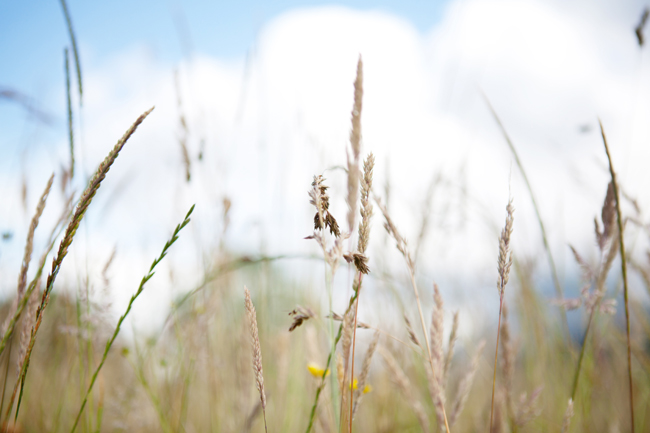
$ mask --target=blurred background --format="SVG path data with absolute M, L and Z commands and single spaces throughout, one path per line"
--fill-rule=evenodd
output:
M 630 233 L 630 255 L 644 261 L 648 238 L 642 229 L 650 184 L 650 64 L 642 18 L 645 1 L 529 0 L 367 1 L 330 2 L 320 1 L 134 1 L 90 2 L 66 1 L 77 45 L 81 82 L 76 69 L 71 38 L 60 1 L 0 2 L 0 298 L 12 300 L 30 218 L 51 172 L 56 182 L 35 238 L 36 252 L 42 249 L 71 189 L 80 194 L 97 166 L 138 115 L 152 106 L 156 107 L 127 144 L 93 202 L 60 274 L 55 291 L 75 297 L 111 283 L 108 292 L 95 292 L 111 322 L 122 312 L 148 266 L 191 204 L 196 204 L 193 220 L 138 302 L 122 334 L 158 335 L 180 298 L 204 285 L 215 270 L 251 265 L 251 274 L 236 276 L 237 287 L 257 281 L 264 296 L 287 296 L 272 304 L 285 314 L 302 298 L 324 307 L 327 300 L 322 252 L 315 242 L 303 239 L 313 232 L 313 210 L 307 194 L 314 175 L 324 175 L 330 188 L 331 212 L 342 222 L 347 211 L 345 171 L 357 60 L 363 58 L 362 160 L 370 151 L 376 156 L 374 193 L 383 200 L 413 252 L 429 309 L 433 280 L 440 285 L 448 310 L 464 310 L 460 331 L 467 340 L 483 335 L 485 325 L 495 323 L 499 304 L 495 286 L 498 239 L 509 197 L 516 207 L 513 249 L 543 305 L 548 306 L 556 296 L 536 213 L 522 173 L 490 108 L 491 104 L 515 146 L 535 196 L 566 296 L 579 296 L 581 272 L 568 246 L 573 245 L 587 260 L 598 261 L 593 222 L 600 213 L 610 177 L 597 119 L 602 121 L 626 199 L 622 208 L 639 222 Z M 360 307 L 360 319 L 377 322 L 393 304 L 412 302 L 405 265 L 384 229 L 380 212 L 376 208 L 370 237 L 368 286 L 376 303 Z M 76 175 L 65 187 L 70 162 L 64 48 L 69 50 Z M 334 285 L 334 304 L 343 309 L 349 299 L 352 272 L 341 270 Z M 631 293 L 644 309 L 649 304 L 640 275 L 631 275 Z M 584 314 L 570 311 L 571 334 L 580 341 L 584 326 Z M 613 297 L 621 299 L 617 273 L 611 281 Z

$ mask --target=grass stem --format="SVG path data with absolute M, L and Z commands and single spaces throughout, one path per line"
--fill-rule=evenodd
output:
M 142 279 L 136 293 L 131 298 L 124 314 L 120 317 L 113 333 L 107 343 L 101 360 L 92 377 L 87 391 L 77 415 L 75 422 L 71 430 L 71 433 L 75 431 L 84 409 L 97 377 L 107 358 L 108 353 L 119 333 L 122 324 L 132 308 L 134 302 L 144 289 L 145 284 L 153 277 L 155 268 L 163 259 L 166 255 L 169 249 L 176 241 L 180 232 L 190 221 L 190 216 L 194 209 L 194 204 L 189 210 L 182 223 L 177 225 L 171 237 L 166 243 L 159 257 L 154 260 L 147 274 Z
M 621 270 L 623 281 L 626 327 L 627 347 L 627 361 L 629 389 L 629 405 L 630 411 L 631 433 L 635 432 L 634 417 L 633 382 L 631 360 L 631 342 L 629 300 L 629 293 L 627 277 L 626 255 L 624 243 L 624 230 L 617 182 L 614 168 L 606 137 L 602 123 L 599 118 L 599 124 L 603 141 L 609 164 L 609 168 L 615 197 L 618 229 L 619 233 L 619 242 L 621 261 Z

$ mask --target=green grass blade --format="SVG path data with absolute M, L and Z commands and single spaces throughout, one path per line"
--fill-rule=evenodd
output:
M 83 93 L 83 89 L 81 69 L 80 62 L 76 40 L 72 25 L 71 18 L 68 10 L 67 5 L 65 0 L 60 0 L 63 11 L 66 21 L 67 26 L 71 41 L 75 63 L 78 85 L 79 95 L 79 99 L 80 105 L 82 105 Z
M 75 431 L 95 382 L 101 369 L 106 361 L 109 351 L 118 335 L 122 324 L 132 308 L 134 302 L 142 292 L 146 283 L 154 274 L 153 270 L 156 266 L 165 256 L 168 250 L 174 243 L 178 239 L 178 235 L 183 228 L 190 222 L 190 216 L 194 209 L 194 204 L 186 215 L 184 220 L 181 224 L 177 225 L 171 237 L 166 243 L 159 257 L 154 260 L 147 274 L 143 277 L 137 290 L 131 298 L 124 314 L 119 319 L 112 336 L 107 343 L 101 360 L 92 377 L 87 391 L 78 413 L 74 424 L 71 430 L 71 433 Z

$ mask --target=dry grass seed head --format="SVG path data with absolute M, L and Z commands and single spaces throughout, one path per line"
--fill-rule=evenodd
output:
M 406 327 L 409 337 L 410 340 L 419 347 L 422 348 L 422 347 L 416 334 L 415 333 L 411 323 L 405 312 L 403 316 L 404 318 Z
M 444 304 L 438 286 L 434 282 L 434 309 L 432 315 L 432 321 L 430 329 L 431 365 L 426 366 L 428 373 L 429 388 L 436 412 L 439 429 L 443 428 L 445 424 L 445 419 L 444 408 L 445 400 L 443 379 L 444 359 L 442 343 L 443 339 L 443 324 Z
M 505 289 L 509 278 L 509 274 L 512 264 L 512 256 L 510 246 L 510 242 L 513 226 L 513 218 L 514 208 L 512 204 L 512 200 L 510 200 L 506 208 L 507 214 L 504 228 L 499 239 L 499 248 L 498 269 L 499 277 L 497 283 L 498 292 L 501 297 L 504 295 Z
M 361 119 L 363 92 L 363 65 L 361 57 L 358 58 L 356 78 L 354 84 L 354 102 L 351 114 L 351 120 L 352 126 L 350 134 L 350 142 L 352 151 L 352 155 L 348 154 L 347 158 L 348 178 L 348 192 L 347 201 L 349 209 L 347 216 L 348 227 L 351 234 L 353 230 L 355 218 L 358 195 L 359 173 L 359 159 L 361 143 Z
M 314 312 L 309 308 L 298 305 L 295 309 L 288 313 L 289 315 L 293 317 L 293 321 L 288 331 L 291 332 L 303 324 L 303 322 L 311 318 L 315 317 Z
M 251 340 L 253 362 L 252 363 L 256 383 L 256 387 L 260 395 L 260 399 L 263 411 L 266 407 L 266 397 L 264 387 L 263 369 L 262 364 L 262 359 L 255 308 L 252 302 L 249 289 L 244 286 L 245 296 L 245 305 L 248 321 Z
M 599 229 L 597 220 L 595 220 L 595 228 L 598 245 L 601 251 L 603 252 L 615 229 L 616 217 L 616 203 L 613 185 L 610 181 L 601 212 L 601 217 L 603 224 L 603 228 L 602 233 Z
M 373 207 L 369 197 L 372 189 L 373 173 L 375 160 L 374 156 L 371 152 L 364 162 L 364 175 L 361 179 L 361 207 L 360 211 L 361 217 L 361 223 L 359 227 L 358 251 L 362 254 L 365 254 L 369 242 L 370 226 L 370 219 L 373 214 Z

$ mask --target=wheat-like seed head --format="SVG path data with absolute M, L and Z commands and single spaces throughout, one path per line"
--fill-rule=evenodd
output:
M 33 242 L 35 231 L 39 223 L 40 218 L 45 208 L 47 198 L 50 192 L 53 182 L 54 174 L 52 174 L 47 184 L 45 189 L 40 198 L 34 215 L 31 221 L 28 231 L 23 258 L 17 284 L 17 295 L 13 302 L 10 310 L 3 324 L 1 335 L 4 335 L 12 319 L 18 308 L 18 305 L 22 298 L 25 292 L 27 274 L 33 251 Z
M 360 211 L 361 215 L 361 223 L 359 227 L 358 251 L 362 254 L 365 254 L 368 245 L 370 230 L 370 219 L 373 213 L 373 207 L 369 199 L 370 192 L 372 188 L 373 172 L 375 160 L 374 156 L 371 152 L 364 162 L 364 175 L 361 180 L 361 207 Z
M 613 185 L 610 181 L 601 212 L 601 217 L 603 224 L 603 231 L 600 233 L 597 220 L 595 220 L 596 230 L 596 236 L 599 248 L 602 252 L 605 248 L 607 243 L 616 229 L 616 200 L 615 198 Z
M 419 347 L 422 348 L 422 347 L 409 319 L 405 312 L 403 316 L 404 318 L 406 327 L 408 335 L 410 340 Z
M 433 369 L 428 377 L 431 396 L 433 400 L 440 430 L 444 427 L 444 408 L 445 400 L 443 378 L 443 371 L 444 367 L 442 342 L 443 340 L 443 322 L 444 304 L 438 286 L 434 282 L 434 306 L 430 331 L 431 363 L 430 368 Z
M 513 225 L 513 218 L 514 208 L 512 204 L 512 200 L 510 200 L 506 208 L 507 213 L 505 225 L 501 233 L 499 241 L 499 248 L 498 269 L 499 277 L 497 283 L 498 292 L 501 297 L 504 295 L 506 285 L 507 285 L 509 274 L 512 264 L 512 255 L 510 249 L 510 241 Z
M 347 202 L 349 208 L 347 218 L 349 232 L 353 233 L 358 195 L 359 173 L 359 159 L 361 143 L 361 119 L 363 92 L 363 64 L 360 56 L 357 65 L 357 72 L 354 84 L 354 102 L 351 117 L 352 126 L 350 136 L 350 142 L 352 151 L 352 155 L 348 154 L 347 158 L 348 178 L 348 191 Z
M 244 286 L 245 296 L 245 305 L 251 339 L 252 354 L 253 358 L 252 364 L 256 382 L 256 386 L 260 396 L 260 400 L 262 405 L 262 409 L 266 409 L 266 397 L 264 387 L 264 383 L 261 351 L 258 330 L 256 315 L 256 311 L 252 302 L 249 289 Z

